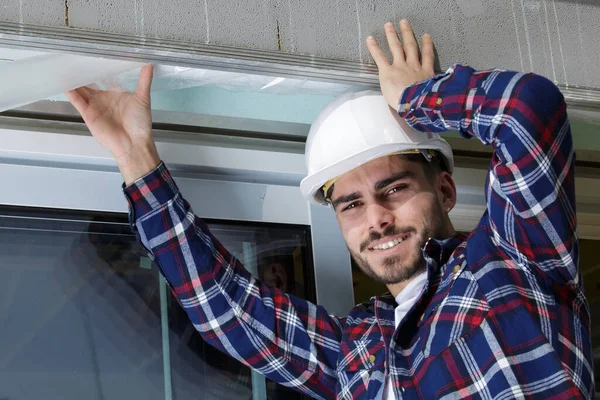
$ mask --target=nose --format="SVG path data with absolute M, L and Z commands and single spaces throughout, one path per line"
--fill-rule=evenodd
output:
M 376 230 L 374 231 L 379 231 L 394 223 L 394 216 L 392 212 L 387 208 L 383 205 L 379 203 L 373 203 L 367 206 L 367 219 L 369 226 L 369 231 Z

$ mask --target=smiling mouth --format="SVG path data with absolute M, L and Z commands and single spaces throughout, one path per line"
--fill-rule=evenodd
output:
M 408 233 L 394 239 L 381 242 L 376 245 L 368 247 L 371 251 L 375 250 L 386 250 L 395 247 L 399 244 L 403 242 L 405 240 L 411 235 Z

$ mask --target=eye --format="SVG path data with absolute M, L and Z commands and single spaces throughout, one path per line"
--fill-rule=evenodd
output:
M 387 192 L 386 195 L 390 195 L 397 192 L 401 191 L 407 188 L 407 186 L 406 184 L 402 184 L 394 187 Z
M 351 203 L 347 206 L 342 209 L 342 212 L 347 211 L 353 209 L 354 209 L 360 205 L 360 202 L 355 202 Z

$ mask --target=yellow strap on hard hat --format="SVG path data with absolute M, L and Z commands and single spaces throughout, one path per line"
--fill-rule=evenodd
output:
M 327 194 L 329 190 L 331 187 L 339 177 L 338 177 L 331 179 L 324 184 L 322 188 L 324 195 L 325 200 L 328 200 L 328 198 Z
M 436 151 L 431 149 L 410 149 L 388 154 L 387 156 L 405 154 L 423 154 L 428 161 L 430 161 L 436 155 Z M 328 192 L 333 185 L 339 178 L 339 176 L 329 180 L 324 184 L 322 188 L 324 195 L 324 201 L 331 201 L 327 195 Z

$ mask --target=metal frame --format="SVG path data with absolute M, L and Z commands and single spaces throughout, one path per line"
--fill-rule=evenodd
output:
M 148 62 L 187 67 L 205 68 L 257 74 L 310 79 L 318 81 L 334 82 L 379 89 L 376 65 L 356 62 L 272 51 L 246 49 L 187 42 L 90 31 L 80 29 L 60 27 L 48 27 L 6 22 L 0 22 L 0 46 L 78 54 L 125 60 Z M 600 111 L 600 89 L 577 87 L 558 85 L 570 106 Z
M 271 51 L 260 51 L 163 39 L 146 38 L 126 35 L 89 31 L 71 28 L 47 27 L 6 22 L 0 22 L 0 45 L 6 47 L 14 47 L 23 49 L 51 51 L 133 61 L 151 62 L 160 64 L 257 74 L 303 78 L 320 81 L 343 83 L 371 87 L 378 87 L 375 65 L 359 64 L 353 62 Z
M 152 110 L 153 126 L 157 129 L 170 129 L 169 135 L 173 135 L 172 129 L 185 134 L 222 132 L 230 136 L 242 136 L 268 139 L 271 145 L 275 139 L 302 144 L 297 146 L 298 152 L 303 152 L 304 144 L 310 128 L 309 124 L 279 121 L 264 120 L 226 116 L 210 115 L 186 112 Z M 64 121 L 75 121 L 83 123 L 83 121 L 73 106 L 69 102 L 42 100 L 18 108 L 0 113 L 0 117 L 3 126 L 10 124 L 30 125 L 36 121 L 43 121 L 46 128 L 49 124 Z M 30 120 L 23 124 L 25 119 Z

